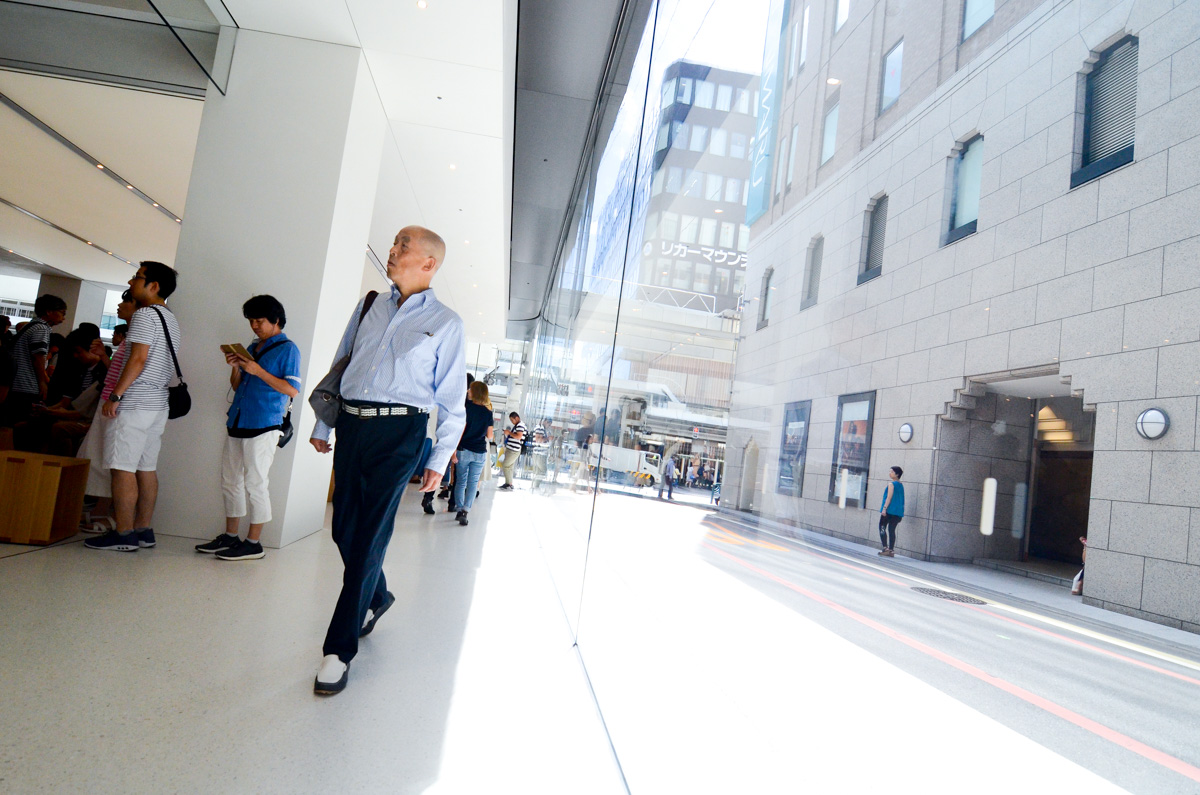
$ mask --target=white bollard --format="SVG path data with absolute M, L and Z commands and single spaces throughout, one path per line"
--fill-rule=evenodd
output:
M 848 485 L 849 472 L 847 468 L 842 468 L 840 475 L 840 479 L 841 485 L 839 501 L 839 508 L 844 510 L 846 506 Z
M 983 485 L 980 526 L 981 535 L 989 536 L 993 534 L 996 504 L 997 488 L 997 479 L 989 477 L 984 481 Z

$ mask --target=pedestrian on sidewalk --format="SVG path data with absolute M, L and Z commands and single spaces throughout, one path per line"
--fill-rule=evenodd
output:
M 673 457 L 668 457 L 665 463 L 663 473 L 663 479 L 666 486 L 668 500 L 673 500 L 673 488 L 677 471 L 675 461 Z M 660 489 L 660 498 L 661 496 L 661 487 Z
M 334 452 L 333 537 L 344 566 L 343 583 L 324 642 L 322 663 L 314 683 L 314 692 L 320 695 L 338 694 L 347 686 L 349 663 L 357 654 L 360 638 L 372 632 L 379 619 L 397 600 L 388 588 L 382 568 L 404 488 L 419 464 L 431 408 L 437 407 L 437 440 L 422 474 L 421 493 L 436 491 L 465 424 L 465 339 L 462 318 L 439 301 L 429 286 L 446 255 L 445 243 L 438 234 L 416 225 L 400 230 L 389 253 L 386 270 L 393 288 L 368 306 L 365 298 L 352 314 L 333 361 L 347 360 L 340 382 L 341 406 L 333 428 L 319 419 L 309 440 L 318 453 Z M 331 432 L 336 432 L 336 447 L 329 443 Z
M 882 556 L 894 557 L 894 548 L 896 536 L 896 528 L 904 516 L 905 501 L 904 496 L 904 488 L 900 480 L 903 474 L 902 468 L 898 466 L 892 466 L 889 471 L 890 481 L 884 492 L 880 511 L 879 530 L 880 537 L 883 548 L 878 554 Z
M 1082 595 L 1084 573 L 1086 566 L 1087 540 L 1085 536 L 1080 536 L 1079 540 L 1083 545 L 1082 557 L 1083 565 L 1078 573 L 1073 580 L 1071 592 L 1072 595 Z
M 525 437 L 528 431 L 517 412 L 510 412 L 509 417 L 511 428 L 505 431 L 504 452 L 500 464 L 504 477 L 504 483 L 499 490 L 513 490 L 513 471 L 524 448 Z

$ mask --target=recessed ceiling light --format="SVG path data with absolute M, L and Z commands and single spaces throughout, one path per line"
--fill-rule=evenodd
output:
M 105 253 L 109 254 L 107 255 L 112 255 L 112 252 L 110 251 Z
M 133 190 L 133 186 L 131 185 L 126 185 L 127 189 Z
M 417 7 L 422 10 L 426 9 L 428 5 L 427 0 L 417 0 Z
M 103 170 L 105 167 L 101 164 L 96 164 L 96 167 L 99 169 Z
M 714 210 L 714 212 L 720 214 L 718 213 L 723 213 L 723 209 L 718 209 L 720 208 Z
M 181 223 L 181 219 L 179 218 L 177 218 L 175 219 L 177 223 Z
M 86 241 L 89 246 L 93 245 L 91 241 Z
M 833 77 L 827 78 L 827 84 L 831 86 L 835 86 L 840 85 L 841 81 L 840 79 Z
M 452 163 L 452 164 L 449 165 L 450 170 L 454 170 L 456 169 L 456 165 Z
M 153 205 L 155 208 L 159 207 L 158 203 L 153 203 Z

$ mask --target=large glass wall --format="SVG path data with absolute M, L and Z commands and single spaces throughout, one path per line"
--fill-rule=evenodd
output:
M 1192 429 L 1197 386 L 1162 372 L 1162 355 L 1183 372 L 1195 332 L 1163 319 L 1200 312 L 1200 286 L 1185 275 L 1200 227 L 1170 195 L 1200 188 L 1200 177 L 1165 165 L 1200 135 L 1200 122 L 1183 99 L 1168 99 L 1151 72 L 1185 46 L 1165 31 L 1192 23 L 1152 3 L 1100 3 L 1123 14 L 1068 0 L 1056 14 L 1030 2 L 731 0 L 659 0 L 643 30 L 627 31 L 606 98 L 537 328 L 519 347 L 522 377 L 508 397 L 533 433 L 517 482 L 631 790 L 701 792 L 858 791 L 875 778 L 861 763 L 881 756 L 917 777 L 937 769 L 930 791 L 949 791 L 954 770 L 994 769 L 995 754 L 1044 758 L 1041 784 L 1071 781 L 1081 763 L 1103 778 L 1156 781 L 1157 763 L 1108 755 L 1111 737 L 1128 733 L 1147 749 L 1172 742 L 1138 721 L 1187 721 L 1162 704 L 1093 711 L 1079 669 L 1101 670 L 1104 654 L 1062 662 L 1036 629 L 1015 629 L 986 598 L 976 614 L 912 590 L 956 579 L 956 589 L 983 588 L 959 564 L 976 563 L 1069 591 L 1087 542 L 1089 574 L 1074 605 L 1107 609 L 1185 630 L 1200 626 L 1200 615 L 1171 595 L 1170 577 L 1199 578 L 1190 516 L 1149 475 L 1200 465 L 1163 451 L 1195 451 L 1190 429 L 1163 445 L 1133 425 L 1160 398 Z M 1102 729 L 1068 749 L 1057 734 L 1059 721 Z M 1042 726 L 996 695 L 1005 694 L 1041 711 Z M 1017 769 L 997 773 L 997 788 L 1022 785 Z M 1200 766 L 1192 750 L 1171 761 Z M 1150 574 L 1164 557 L 1174 574 Z

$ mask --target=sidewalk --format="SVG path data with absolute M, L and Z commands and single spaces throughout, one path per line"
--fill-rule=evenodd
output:
M 1194 658 L 1200 655 L 1200 635 L 1084 604 L 1080 597 L 1070 595 L 1069 588 L 1033 577 L 992 567 L 993 561 L 985 561 L 978 564 L 953 564 L 924 561 L 903 556 L 898 552 L 895 558 L 880 558 L 875 547 L 857 543 L 726 508 L 716 511 L 721 518 L 752 530 L 809 544 L 861 559 L 884 568 L 897 569 L 908 575 L 973 595 L 1032 611 L 1100 632 L 1118 631 L 1124 636 L 1138 638 L 1141 642 Z

